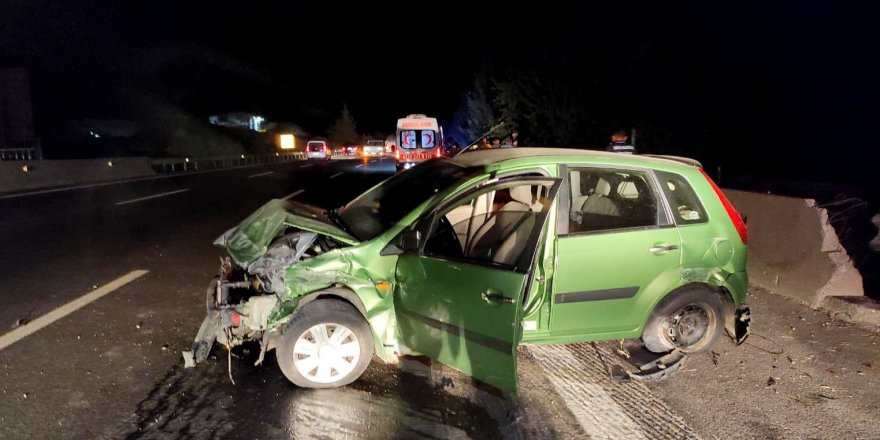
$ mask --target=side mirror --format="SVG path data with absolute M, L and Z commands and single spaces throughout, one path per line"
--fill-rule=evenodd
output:
M 392 255 L 399 255 L 407 251 L 417 251 L 418 249 L 420 238 L 420 232 L 416 230 L 406 230 L 395 240 L 387 245 L 379 254 L 383 256 Z
M 417 230 L 405 230 L 401 235 L 401 248 L 405 251 L 417 251 L 419 246 L 420 238 L 421 240 L 420 232 Z

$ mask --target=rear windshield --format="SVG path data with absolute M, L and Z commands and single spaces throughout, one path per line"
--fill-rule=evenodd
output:
M 380 141 L 369 141 L 367 142 L 367 146 L 373 146 L 384 147 L 384 141 Z
M 309 143 L 307 147 L 308 152 L 309 151 L 322 151 L 324 148 L 324 144 L 320 143 Z
M 436 147 L 437 133 L 433 130 L 404 130 L 400 132 L 400 147 L 407 149 L 412 149 L 416 148 L 431 149 Z

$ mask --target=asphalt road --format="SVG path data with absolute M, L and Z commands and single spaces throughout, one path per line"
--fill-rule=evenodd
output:
M 228 379 L 226 352 L 216 347 L 212 358 L 197 369 L 183 369 L 180 351 L 188 347 L 203 317 L 204 290 L 215 273 L 222 252 L 210 242 L 268 200 L 298 192 L 294 199 L 326 207 L 338 206 L 394 172 L 390 162 L 347 160 L 326 162 L 298 162 L 180 176 L 0 200 L 0 340 L 15 332 L 15 323 L 36 322 L 86 295 L 107 294 L 0 350 L 0 438 L 626 438 L 880 438 L 877 422 L 880 381 L 877 336 L 763 292 L 751 298 L 759 336 L 739 348 L 725 342 L 714 353 L 693 358 L 680 373 L 661 383 L 615 382 L 605 373 L 605 362 L 614 361 L 615 344 L 521 347 L 519 361 L 519 394 L 507 397 L 448 368 L 421 358 L 403 358 L 397 367 L 373 362 L 363 377 L 348 387 L 330 390 L 301 390 L 284 380 L 271 353 L 263 365 L 255 367 L 256 347 L 240 347 L 231 361 L 234 386 Z M 110 292 L 101 287 L 135 270 L 146 273 Z

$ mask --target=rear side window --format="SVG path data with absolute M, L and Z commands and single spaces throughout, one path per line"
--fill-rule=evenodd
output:
M 680 175 L 661 171 L 657 171 L 656 173 L 663 191 L 671 207 L 676 224 L 694 224 L 707 222 L 708 220 L 705 209 L 688 181 Z

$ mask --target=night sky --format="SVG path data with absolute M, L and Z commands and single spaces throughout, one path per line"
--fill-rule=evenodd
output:
M 864 158 L 875 155 L 880 97 L 877 84 L 880 79 L 880 3 L 874 1 L 720 2 L 623 2 L 575 9 L 538 2 L 523 10 L 506 3 L 481 13 L 474 4 L 424 3 L 401 10 L 362 3 L 357 8 L 330 2 L 151 2 L 6 0 L 0 6 L 0 67 L 26 67 L 30 73 L 37 129 L 42 132 L 62 120 L 73 118 L 133 118 L 144 97 L 166 100 L 199 116 L 232 111 L 255 111 L 275 120 L 294 121 L 310 131 L 322 131 L 338 114 L 345 101 L 362 131 L 392 131 L 396 118 L 419 111 L 450 121 L 480 66 L 500 67 L 546 60 L 579 65 L 585 82 L 595 82 L 613 92 L 597 98 L 598 106 L 636 115 L 668 106 L 673 115 L 695 113 L 694 129 L 706 131 L 715 157 L 748 170 L 749 164 L 763 163 L 762 173 L 781 168 L 801 170 L 788 175 L 813 178 L 833 166 L 835 178 L 850 172 L 863 175 L 880 168 Z M 767 159 L 775 151 L 789 156 L 784 160 Z M 589 138 L 584 146 L 602 147 Z M 619 92 L 616 103 L 607 98 Z

